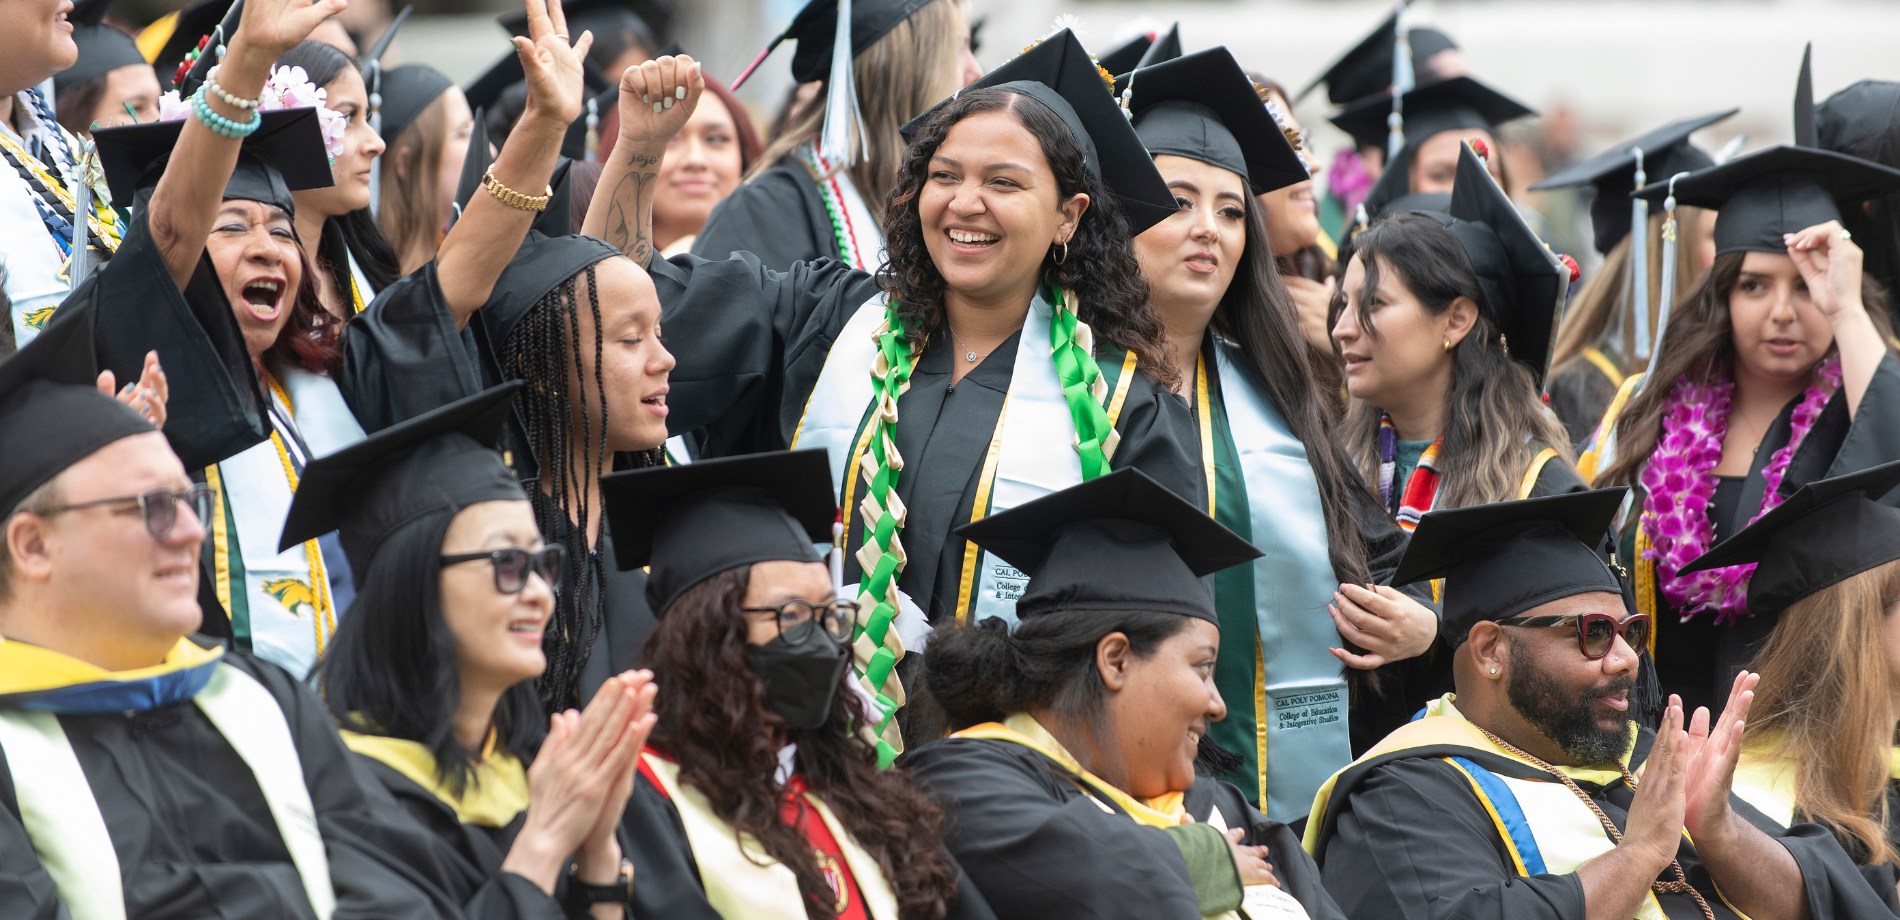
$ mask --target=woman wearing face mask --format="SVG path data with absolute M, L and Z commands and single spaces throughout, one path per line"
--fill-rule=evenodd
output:
M 631 879 L 617 831 L 641 745 L 652 725 L 653 686 L 645 673 L 613 678 L 584 711 L 545 716 L 531 682 L 546 667 L 539 636 L 549 621 L 565 551 L 541 543 L 525 493 L 491 447 L 519 383 L 464 399 L 312 462 L 287 522 L 284 543 L 295 544 L 313 534 L 339 528 L 362 588 L 318 673 L 319 688 L 349 747 L 414 819 L 437 838 L 448 896 L 472 918 L 623 918 Z
M 1223 632 L 1204 577 L 1259 556 L 1261 551 L 1132 469 L 1094 480 L 964 527 L 964 534 L 1031 575 L 1014 633 L 998 620 L 936 632 L 925 655 L 925 680 L 958 731 L 907 756 L 918 784 L 943 804 L 951 827 L 949 848 L 1002 919 L 1085 916 L 1107 918 L 1276 916 L 1342 918 L 1290 829 L 1252 809 L 1232 785 L 1195 775 L 1198 741 L 1229 712 L 1214 681 Z
M 831 258 L 870 272 L 881 264 L 885 226 L 884 204 L 897 179 L 907 145 L 900 126 L 983 74 L 971 53 L 965 0 L 852 0 L 851 21 L 843 34 L 837 28 L 838 0 L 810 0 L 777 41 L 792 40 L 797 46 L 790 68 L 798 84 L 824 81 L 824 89 L 797 113 L 757 159 L 745 181 L 709 218 L 692 252 L 716 260 L 736 251 L 752 252 L 765 267 L 784 271 L 796 263 Z M 750 70 L 733 83 L 742 86 Z
M 1290 299 L 1275 270 L 1259 197 L 1306 176 L 1302 162 L 1260 101 L 1257 89 L 1224 47 L 1135 70 L 1125 95 L 1135 128 L 1175 196 L 1179 211 L 1137 237 L 1136 250 L 1183 379 L 1177 388 L 1196 416 L 1209 514 L 1270 551 L 1263 562 L 1216 578 L 1215 595 L 1227 641 L 1216 682 L 1229 699 L 1263 699 L 1269 712 L 1296 698 L 1306 707 L 1330 699 L 1334 717 L 1283 730 L 1266 712 L 1236 711 L 1212 729 L 1211 739 L 1244 762 L 1222 775 L 1285 821 L 1304 815 L 1321 781 L 1352 759 L 1341 663 L 1366 670 L 1419 655 L 1431 647 L 1438 619 L 1430 609 L 1392 589 L 1370 589 L 1375 568 L 1389 574 L 1404 540 L 1338 446 L 1325 394 L 1313 378 Z M 1368 686 L 1352 694 L 1364 713 L 1381 695 Z M 1375 739 L 1394 726 L 1390 718 L 1359 733 Z
M 331 572 L 345 563 L 333 540 L 313 540 L 281 552 L 275 540 L 306 461 L 363 438 L 353 403 L 380 403 L 393 398 L 375 391 L 387 381 L 343 375 L 339 320 L 319 304 L 312 265 L 299 241 L 297 189 L 329 181 L 319 108 L 277 109 L 314 96 L 314 87 L 252 55 L 281 52 L 265 46 L 229 51 L 182 110 L 188 120 L 100 130 L 97 135 L 116 199 L 128 203 L 151 190 L 138 222 L 143 256 L 103 268 L 75 294 L 97 308 L 101 363 L 125 379 L 154 344 L 171 367 L 171 428 L 178 453 L 220 490 L 219 518 L 206 553 L 206 607 L 225 614 L 210 627 L 301 675 L 317 660 L 347 602 L 332 591 L 350 583 Z M 577 50 L 563 43 L 541 0 L 534 0 L 540 30 L 536 42 L 522 41 L 537 127 L 504 152 L 493 172 L 499 182 L 543 187 L 553 166 L 560 134 L 579 106 Z M 439 275 L 431 270 L 422 281 L 446 308 L 471 312 L 488 299 L 503 261 L 483 254 L 525 232 L 530 215 L 485 195 L 443 247 Z M 403 327 L 387 327 L 352 346 L 370 356 L 410 335 Z M 221 146 L 234 133 L 248 139 L 214 155 L 193 144 L 201 127 Z M 154 310 L 152 290 L 181 292 L 182 297 Z M 253 108 L 229 103 L 223 96 L 259 103 L 261 115 Z
M 673 690 L 659 698 L 658 718 L 624 822 L 640 872 L 634 905 L 638 916 L 763 920 L 849 916 L 882 920 L 991 916 L 980 897 L 959 890 L 959 871 L 943 848 L 942 814 L 897 770 L 883 770 L 863 730 L 873 715 L 868 699 L 846 678 L 857 605 L 838 595 L 834 577 L 812 546 L 830 540 L 836 513 L 823 451 L 766 454 L 614 474 L 603 480 L 611 520 L 621 535 L 619 565 L 651 567 L 650 598 L 661 619 L 644 652 L 655 679 Z
M 775 273 L 744 252 L 714 263 L 688 256 L 649 262 L 681 360 L 667 424 L 677 434 L 705 429 L 707 456 L 800 446 L 828 448 L 847 535 L 846 577 L 866 615 L 861 655 L 889 709 L 904 698 L 891 668 L 904 643 L 922 636 L 926 623 L 1006 613 L 1023 579 L 951 533 L 956 525 L 1119 467 L 1142 467 L 1186 496 L 1200 492 L 1183 403 L 1159 382 L 1174 378 L 1128 236 L 1172 211 L 1171 197 L 1080 44 L 1065 30 L 923 117 L 887 213 L 891 264 L 877 277 L 827 260 Z M 622 89 L 621 137 L 587 225 L 641 260 L 651 259 L 646 220 L 652 193 L 637 198 L 626 154 L 658 153 L 686 115 L 677 107 L 656 115 L 641 99 L 697 93 L 690 59 L 663 58 L 629 71 Z
M 1331 333 L 1341 352 L 1350 399 L 1342 430 L 1348 452 L 1400 527 L 1410 532 L 1426 511 L 1581 490 L 1563 430 L 1542 403 L 1537 391 L 1554 319 L 1572 274 L 1526 225 L 1468 144 L 1461 160 L 1449 215 L 1409 212 L 1382 219 L 1355 238 L 1343 283 L 1343 304 Z
M 1900 404 L 1900 367 L 1887 348 L 1884 300 L 1862 274 L 1860 249 L 1838 223 L 1839 204 L 1900 188 L 1900 171 L 1839 154 L 1802 147 L 1774 147 L 1674 181 L 1676 202 L 1716 210 L 1714 266 L 1696 289 L 1673 308 L 1653 376 L 1602 428 L 1597 483 L 1635 487 L 1619 550 L 1635 572 L 1637 609 L 1656 618 L 1653 657 L 1663 689 L 1696 706 L 1709 703 L 1721 682 L 1745 665 L 1775 620 L 1751 614 L 1748 600 L 1751 568 L 1730 566 L 1685 573 L 1687 564 L 1807 483 L 1900 459 L 1900 430 L 1891 407 Z M 1668 182 L 1640 191 L 1655 204 L 1669 194 Z

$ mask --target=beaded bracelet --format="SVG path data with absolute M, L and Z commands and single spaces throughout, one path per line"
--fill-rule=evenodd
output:
M 222 65 L 216 65 L 211 68 L 206 76 L 204 85 L 211 93 L 224 102 L 229 105 L 242 110 L 256 110 L 261 104 L 261 98 L 255 99 L 245 99 L 237 97 L 225 90 L 216 80 Z
M 251 109 L 249 121 L 240 123 L 219 114 L 213 110 L 205 99 L 205 87 L 201 85 L 191 98 L 192 110 L 195 117 L 208 128 L 219 135 L 230 139 L 239 140 L 249 136 L 261 126 L 261 112 Z

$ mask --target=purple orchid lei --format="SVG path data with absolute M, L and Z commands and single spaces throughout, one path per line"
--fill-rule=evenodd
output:
M 1709 549 L 1714 529 L 1707 513 L 1717 485 L 1713 471 L 1720 461 L 1734 387 L 1733 378 L 1725 373 L 1713 381 L 1699 382 L 1684 374 L 1672 388 L 1652 457 L 1638 478 L 1646 493 L 1641 524 L 1653 542 L 1643 557 L 1655 561 L 1663 596 L 1684 621 L 1699 613 L 1713 613 L 1719 626 L 1732 623 L 1745 614 L 1747 585 L 1756 565 L 1748 564 L 1679 575 L 1680 569 Z M 1792 414 L 1790 442 L 1772 455 L 1764 471 L 1764 500 L 1751 522 L 1782 502 L 1778 491 L 1792 459 L 1842 381 L 1839 357 L 1829 357 L 1817 368 L 1815 379 Z

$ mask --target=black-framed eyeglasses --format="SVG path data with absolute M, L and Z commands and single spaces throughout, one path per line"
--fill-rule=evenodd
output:
M 513 547 L 477 552 L 441 556 L 438 561 L 444 566 L 480 561 L 492 562 L 495 588 L 501 594 L 518 594 L 526 588 L 529 572 L 538 573 L 555 593 L 559 593 L 565 577 L 567 556 L 565 546 L 553 544 L 536 551 Z
M 180 503 L 186 504 L 201 524 L 209 519 L 216 492 L 209 486 L 204 484 L 196 484 L 180 492 L 160 487 L 137 495 L 107 498 L 52 507 L 38 513 L 46 516 L 78 510 L 115 505 L 136 504 L 149 534 L 156 539 L 162 539 L 171 532 L 178 520 L 177 510 Z
M 845 643 L 851 639 L 860 607 L 856 602 L 841 600 L 826 604 L 813 604 L 799 599 L 774 606 L 740 607 L 741 612 L 758 613 L 772 613 L 779 633 L 791 646 L 803 645 L 820 628 L 834 640 Z
M 1501 625 L 1531 627 L 1559 627 L 1575 625 L 1579 650 L 1587 660 L 1599 660 L 1609 653 L 1619 635 L 1640 655 L 1646 651 L 1653 621 L 1648 614 L 1638 614 L 1622 619 L 1604 613 L 1590 613 L 1581 615 L 1512 617 L 1496 621 Z

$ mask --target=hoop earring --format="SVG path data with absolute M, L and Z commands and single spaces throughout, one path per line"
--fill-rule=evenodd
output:
M 1056 244 L 1059 248 L 1057 254 L 1053 256 L 1053 264 L 1058 267 L 1064 266 L 1069 254 L 1069 247 L 1067 241 L 1065 240 Z

